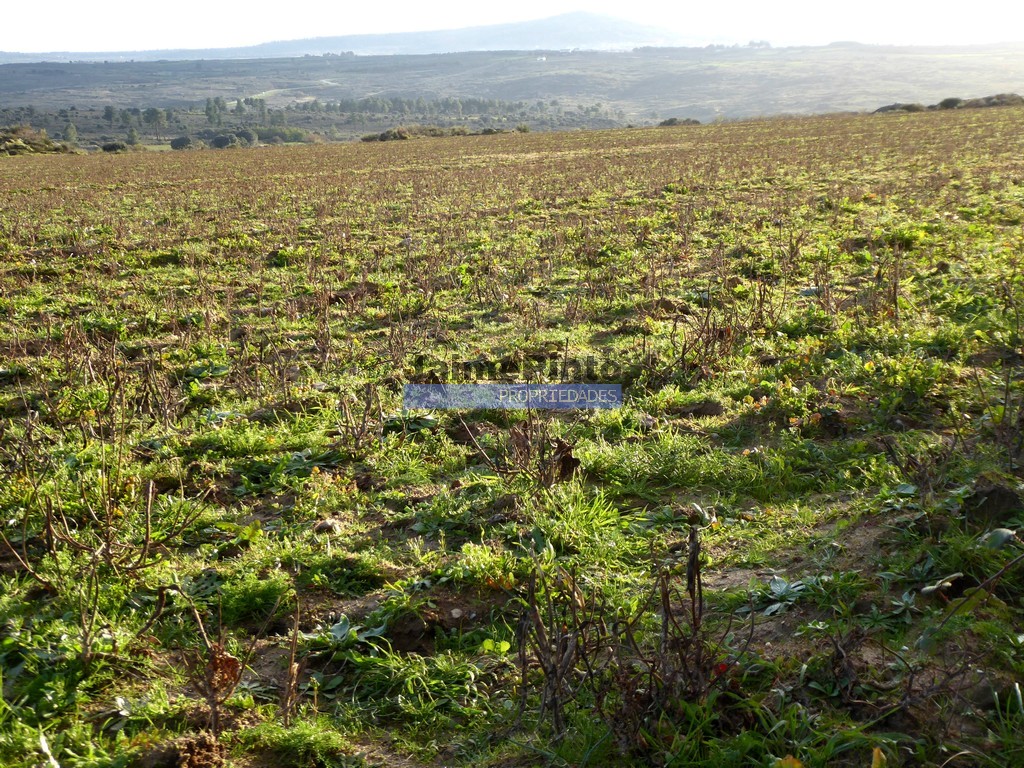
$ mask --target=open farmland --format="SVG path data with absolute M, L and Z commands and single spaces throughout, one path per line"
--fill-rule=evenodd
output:
M 725 766 L 1013 765 L 1023 763 L 1022 506 L 1024 234 L 1024 110 L 1009 108 L 882 116 L 843 116 L 626 131 L 506 135 L 214 152 L 0 158 L 0 609 L 0 763 L 6 766 L 706 765 Z M 403 412 L 402 385 L 481 376 L 623 383 L 625 407 L 595 412 Z

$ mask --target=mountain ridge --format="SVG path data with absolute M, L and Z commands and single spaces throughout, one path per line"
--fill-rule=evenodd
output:
M 127 61 L 164 61 L 280 58 L 347 54 L 364 55 L 422 55 L 480 51 L 519 50 L 626 50 L 646 46 L 678 46 L 693 43 L 694 39 L 685 37 L 650 26 L 638 24 L 606 15 L 579 11 L 529 21 L 416 32 L 341 35 L 270 41 L 253 45 L 194 49 L 178 48 L 111 52 L 65 51 L 30 53 L 0 51 L 0 63 Z

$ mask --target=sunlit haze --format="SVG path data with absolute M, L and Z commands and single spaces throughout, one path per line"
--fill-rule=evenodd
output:
M 401 0 L 384 3 L 345 3 L 311 0 L 293 5 L 256 6 L 189 0 L 160 5 L 148 5 L 120 0 L 94 5 L 59 0 L 43 7 L 30 3 L 8 3 L 0 31 L 0 50 L 11 52 L 75 51 L 114 51 L 241 46 L 281 40 L 342 35 L 435 30 L 530 20 L 578 10 L 604 14 L 664 29 L 682 36 L 688 44 L 731 43 L 766 40 L 774 45 L 815 44 L 843 41 L 882 44 L 967 44 L 1023 40 L 1024 6 L 1001 2 L 944 3 L 868 0 L 844 5 L 805 0 L 768 3 L 758 0 L 707 3 L 679 2 L 668 4 L 646 0 L 623 3 L 600 0 L 581 5 L 573 0 L 519 0 L 512 2 L 423 3 Z

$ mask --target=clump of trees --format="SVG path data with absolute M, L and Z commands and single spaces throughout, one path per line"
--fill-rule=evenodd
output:
M 171 150 L 179 150 L 194 149 L 203 146 L 202 142 L 196 140 L 189 136 L 180 136 L 171 140 L 170 144 Z
M 435 138 L 444 137 L 474 135 L 490 135 L 508 132 L 502 128 L 487 127 L 476 133 L 471 132 L 464 126 L 457 126 L 449 128 L 433 125 L 417 125 L 396 126 L 379 133 L 370 133 L 361 137 L 361 141 L 368 142 L 406 140 L 414 138 L 429 137 Z M 525 133 L 530 131 L 530 127 L 524 123 L 515 127 L 516 132 Z
M 0 155 L 16 155 L 50 153 L 66 153 L 71 151 L 68 145 L 52 141 L 45 130 L 36 130 L 24 125 L 0 128 Z
M 958 108 L 979 108 L 1009 106 L 1019 106 L 1024 105 L 1024 97 L 1014 93 L 1005 93 L 972 99 L 962 102 Z
M 298 142 L 303 143 L 309 143 L 315 141 L 315 137 L 307 131 L 301 128 L 284 126 L 270 126 L 268 127 L 260 126 L 253 129 L 260 142 L 269 143 L 294 143 Z
M 398 126 L 386 130 L 380 133 L 375 133 L 367 134 L 362 137 L 362 141 L 366 142 L 383 141 L 407 140 L 413 137 L 413 133 L 411 129 L 403 126 Z
M 211 146 L 216 149 L 224 149 L 242 146 L 243 142 L 239 139 L 237 135 L 232 133 L 228 133 L 226 134 L 219 134 L 212 139 Z
M 172 149 L 180 150 L 201 148 L 207 145 L 216 149 L 257 146 L 262 142 L 269 143 L 297 142 L 308 143 L 314 140 L 313 136 L 300 128 L 243 128 L 232 131 L 215 131 L 209 128 L 197 131 L 195 137 L 181 136 L 171 141 L 170 145 Z
M 662 121 L 657 125 L 660 127 L 668 127 L 694 125 L 700 125 L 700 121 L 690 118 L 684 118 L 672 117 Z
M 237 147 L 256 146 L 261 141 L 257 131 L 244 128 L 232 132 L 228 131 L 218 132 L 208 129 L 198 131 L 195 137 L 186 135 L 177 137 L 170 142 L 171 150 L 199 149 L 208 146 L 218 149 Z

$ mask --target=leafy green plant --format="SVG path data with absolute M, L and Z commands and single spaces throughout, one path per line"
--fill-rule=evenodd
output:
M 288 728 L 275 723 L 262 723 L 254 727 L 239 732 L 232 738 L 235 743 L 248 749 L 271 754 L 280 760 L 285 760 L 295 765 L 323 766 L 327 768 L 360 768 L 366 764 L 357 747 L 335 730 L 331 721 L 325 718 L 321 721 L 313 720 L 300 722 Z

